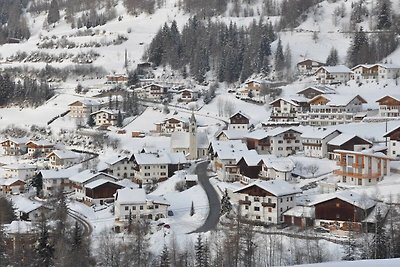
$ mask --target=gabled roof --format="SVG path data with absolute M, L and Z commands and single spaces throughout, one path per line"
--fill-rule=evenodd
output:
M 239 111 L 235 113 L 231 116 L 228 118 L 230 119 L 235 116 L 239 114 L 246 118 L 250 120 L 250 117 L 241 111 Z
M 220 159 L 235 159 L 244 151 L 248 151 L 247 145 L 242 142 L 239 140 L 229 140 L 227 141 L 214 141 L 210 144 L 213 149 L 214 154 L 217 154 Z
M 96 180 L 89 183 L 85 185 L 85 188 L 92 189 L 93 189 L 102 185 L 107 184 L 105 183 L 110 183 L 119 187 L 122 188 L 123 186 L 118 184 L 118 183 L 111 181 L 107 179 L 102 178 L 97 180 Z
M 253 150 L 247 150 L 249 151 L 244 151 L 237 155 L 236 160 L 236 162 L 238 162 L 242 159 L 246 162 L 247 166 L 256 166 L 260 164 L 261 158 L 257 151 Z
M 87 99 L 83 99 L 81 100 L 77 100 L 68 105 L 68 106 L 72 106 L 76 103 L 82 103 L 82 105 L 87 106 L 97 106 L 101 104 L 96 100 Z
M 283 101 L 288 103 L 294 106 L 299 106 L 298 104 L 289 99 L 281 98 L 279 98 L 269 103 L 269 105 L 273 105 L 275 103 L 279 101 Z
M 281 180 L 274 180 L 264 181 L 258 180 L 250 184 L 239 189 L 233 191 L 233 193 L 240 193 L 244 190 L 253 186 L 255 186 L 261 188 L 261 189 L 270 193 L 277 197 L 282 196 L 295 194 L 303 192 L 301 190 L 297 189 L 293 185 L 288 183 L 288 182 Z
M 391 130 L 385 133 L 383 137 L 388 137 L 393 133 L 400 130 L 400 125 Z
M 317 73 L 320 69 L 324 69 L 329 73 L 352 73 L 351 69 L 344 65 L 339 65 L 335 66 L 322 66 L 316 70 Z
M 31 143 L 35 145 L 45 147 L 50 147 L 55 145 L 46 140 L 39 140 L 35 141 L 31 140 L 27 142 L 26 145 L 30 144 Z
M 395 100 L 400 102 L 400 95 L 394 94 L 389 94 L 391 95 L 387 95 L 383 96 L 377 100 L 376 101 L 376 102 L 380 102 L 386 98 L 391 98 Z
M 282 134 L 289 131 L 293 131 L 298 133 L 301 134 L 301 132 L 290 127 L 291 128 L 285 127 L 277 127 L 271 130 L 267 131 L 266 131 L 262 129 L 256 130 L 246 135 L 246 138 L 250 139 L 254 139 L 259 140 L 269 137 L 274 137 L 278 135 Z
M 121 189 L 118 189 L 115 195 L 116 201 L 120 204 L 124 205 L 135 204 L 144 204 L 147 202 L 151 202 L 157 204 L 165 205 L 169 205 L 169 203 L 164 197 L 160 196 L 150 195 L 146 195 L 145 190 L 142 188 L 130 189 L 132 188 L 125 188 Z
M 336 91 L 332 88 L 327 86 L 321 85 L 316 85 L 312 86 L 309 86 L 297 92 L 297 94 L 303 94 L 305 90 L 312 89 L 321 93 L 322 94 L 336 94 Z
M 277 171 L 282 172 L 292 172 L 295 167 L 295 166 L 294 162 L 290 159 L 286 157 L 282 157 L 278 158 L 274 155 L 262 155 L 261 157 L 261 161 L 268 169 L 271 168 Z
M 116 155 L 112 156 L 106 159 L 104 162 L 109 165 L 113 165 L 119 162 L 127 159 L 129 160 L 130 157 L 129 156 L 119 155 Z
M 316 139 L 323 139 L 335 132 L 341 133 L 342 132 L 338 130 L 333 128 L 325 129 L 327 128 L 319 128 L 317 129 L 313 128 L 309 130 L 304 132 L 301 136 L 301 138 Z
M 315 101 L 316 99 L 320 98 L 324 98 L 327 100 L 327 104 L 325 105 L 332 106 L 346 106 L 352 101 L 357 98 L 363 103 L 367 103 L 367 101 L 359 95 L 353 96 L 355 95 L 332 95 L 332 94 L 328 96 L 326 95 L 320 95 L 316 96 L 309 101 L 309 103 L 311 103 Z
M 393 64 L 387 64 L 378 63 L 374 64 L 360 64 L 352 68 L 352 70 L 357 69 L 355 68 L 363 67 L 369 69 L 377 66 L 380 67 L 387 69 L 399 69 L 400 67 L 400 66 Z
M 17 138 L 11 137 L 6 139 L 0 142 L 3 143 L 7 141 L 9 141 L 13 143 L 21 145 L 25 145 L 29 139 L 27 137 Z
M 348 203 L 357 207 L 365 210 L 371 208 L 377 203 L 365 195 L 364 196 L 349 190 L 344 190 L 346 191 L 342 191 L 328 194 L 317 195 L 319 196 L 308 204 L 310 206 L 314 206 L 321 203 L 337 198 Z
M 294 207 L 284 212 L 283 215 L 296 217 L 309 218 L 315 218 L 315 209 L 314 207 L 304 206 L 294 206 Z
M 61 159 L 75 159 L 80 157 L 81 156 L 77 153 L 71 151 L 61 150 L 53 150 L 53 151 L 49 153 L 46 157 L 47 158 L 52 157 L 50 156 L 54 155 Z
M 78 169 L 74 168 L 66 168 L 68 169 L 50 170 L 41 170 L 40 172 L 42 176 L 42 179 L 63 179 L 68 178 L 78 173 Z
M 339 146 L 340 146 L 353 139 L 354 138 L 359 138 L 368 143 L 371 145 L 373 143 L 365 139 L 354 134 L 352 134 L 342 133 L 331 140 L 327 143 L 328 145 Z
M 309 61 L 316 62 L 322 65 L 326 64 L 319 61 L 307 58 L 303 60 L 302 60 L 297 63 L 297 65 L 301 65 L 301 64 L 306 62 Z
M 224 130 L 218 133 L 216 137 L 219 138 L 223 133 L 229 140 L 233 140 L 244 139 L 248 133 L 248 130 L 239 129 L 241 130 L 236 129 L 232 129 L 230 130 Z
M 162 152 L 158 153 L 134 153 L 133 157 L 134 157 L 138 165 L 146 165 L 165 164 L 179 164 L 186 163 L 187 161 L 184 154 L 182 153 L 173 153 Z
M 362 151 L 357 151 L 345 150 L 335 149 L 334 151 L 335 153 L 350 154 L 364 156 L 368 156 L 378 158 L 391 160 L 392 158 L 388 156 L 381 152 L 376 152 L 373 147 L 369 149 L 366 149 Z
M 107 113 L 113 115 L 118 115 L 118 114 L 120 111 L 118 110 L 102 109 L 99 110 L 94 112 L 89 115 L 94 115 L 100 113 Z M 122 114 L 123 114 L 125 113 L 121 111 L 121 113 Z
M 25 184 L 27 183 L 23 180 L 18 178 L 11 178 L 3 179 L 5 178 L 0 178 L 0 185 L 10 186 L 17 182 L 21 182 Z
M 17 196 L 13 197 L 13 201 L 14 205 L 18 211 L 25 213 L 29 213 L 43 206 L 41 203 L 33 201 L 20 195 L 21 196 Z
M 99 177 L 103 177 L 99 179 L 107 178 L 111 181 L 117 181 L 118 179 L 118 178 L 109 174 L 101 172 L 97 172 L 90 170 L 85 170 L 81 172 L 74 175 L 69 178 L 70 180 L 70 181 L 78 183 L 83 184 L 93 178 L 101 176 Z

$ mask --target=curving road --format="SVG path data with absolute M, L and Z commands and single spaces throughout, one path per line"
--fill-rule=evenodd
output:
M 207 168 L 209 161 L 205 161 L 200 163 L 196 167 L 195 172 L 198 176 L 199 183 L 203 188 L 207 196 L 209 204 L 209 213 L 203 225 L 196 230 L 191 233 L 198 233 L 210 231 L 215 229 L 219 221 L 220 213 L 220 200 L 218 195 L 214 188 L 211 184 L 207 175 Z

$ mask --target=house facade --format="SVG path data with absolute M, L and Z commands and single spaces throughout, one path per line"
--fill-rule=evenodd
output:
M 231 116 L 229 119 L 228 131 L 229 130 L 241 130 L 239 129 L 245 130 L 249 128 L 250 117 L 239 111 Z
M 189 122 L 186 118 L 182 118 L 170 117 L 172 118 L 168 118 L 161 122 L 156 123 L 156 131 L 157 133 L 166 134 L 170 134 L 174 132 L 188 132 L 189 130 Z
M 359 82 L 377 82 L 381 80 L 394 79 L 398 78 L 400 74 L 400 67 L 396 65 L 392 64 L 361 64 L 352 68 L 353 74 L 353 79 Z
M 166 98 L 168 93 L 168 87 L 162 85 L 156 84 L 149 84 L 151 85 L 144 86 L 143 89 L 145 89 L 146 94 L 146 98 L 150 100 L 156 101 L 160 101 Z
M 332 160 L 333 160 L 337 159 L 339 155 L 334 152 L 336 150 L 348 150 L 352 151 L 359 152 L 363 150 L 371 148 L 373 144 L 369 141 L 363 138 L 353 134 L 350 134 L 342 133 L 331 140 L 327 143 L 328 147 L 327 146 L 328 152 L 328 158 Z
M 43 196 L 47 198 L 53 196 L 60 190 L 66 193 L 74 191 L 74 184 L 68 178 L 78 173 L 78 171 L 74 169 L 60 169 L 58 170 L 41 170 L 38 175 L 40 175 L 42 179 L 43 183 L 42 192 L 43 192 Z
M 181 101 L 185 102 L 189 102 L 196 101 L 198 98 L 198 92 L 190 89 L 184 89 L 179 91 L 180 99 Z
M 248 220 L 262 222 L 268 224 L 279 224 L 284 222 L 283 213 L 291 208 L 295 205 L 295 195 L 301 192 L 301 191 L 294 188 L 293 185 L 281 180 L 274 180 L 272 181 L 256 181 L 239 189 L 233 191 L 234 201 L 238 203 L 241 216 Z
M 26 154 L 27 150 L 26 144 L 28 141 L 28 139 L 24 137 L 22 138 L 9 138 L 1 142 L 1 143 L 3 150 L 3 154 L 9 156 L 17 156 L 21 155 Z
M 69 167 L 79 162 L 80 160 L 80 155 L 77 153 L 71 151 L 59 150 L 54 150 L 45 157 L 49 159 L 49 167 L 53 169 L 60 169 Z
M 308 99 L 311 99 L 319 95 L 326 94 L 336 94 L 336 91 L 332 88 L 328 86 L 324 85 L 313 85 L 315 86 L 310 86 L 297 92 L 297 94 L 304 97 Z
M 320 95 L 315 97 L 309 101 L 310 106 L 310 110 L 302 113 L 298 113 L 298 120 L 302 125 L 321 126 L 335 125 L 349 123 L 354 121 L 357 114 L 358 113 L 363 111 L 363 104 L 367 103 L 362 97 L 358 95 L 354 96 L 324 95 Z
M 11 178 L 3 179 L 5 178 L 0 178 L 0 195 L 14 195 L 24 193 L 26 188 L 26 183 L 24 180 L 16 178 Z
M 379 115 L 380 117 L 391 118 L 396 118 L 400 117 L 400 96 L 396 95 L 385 95 L 376 101 L 379 105 Z
M 338 130 L 332 129 L 328 130 L 328 129 L 323 128 L 316 130 L 311 130 L 304 133 L 301 136 L 302 143 L 304 151 L 304 155 L 307 157 L 322 158 L 328 158 L 328 142 L 342 133 Z
M 50 153 L 54 148 L 54 144 L 44 140 L 40 140 L 38 141 L 30 141 L 26 143 L 27 149 L 27 153 L 30 157 L 35 158 L 39 157 L 43 157 Z
M 126 226 L 130 219 L 134 221 L 141 220 L 139 219 L 157 220 L 161 218 L 168 218 L 168 211 L 169 203 L 165 199 L 161 197 L 151 196 L 146 194 L 144 189 L 140 188 L 136 189 L 124 188 L 116 191 L 114 204 L 115 210 L 114 216 L 115 218 L 115 224 L 119 226 Z
M 297 114 L 300 110 L 300 105 L 289 99 L 279 98 L 270 103 L 271 109 L 270 121 L 285 122 L 291 122 L 296 120 Z
M 321 84 L 330 84 L 345 83 L 349 81 L 353 72 L 347 67 L 343 65 L 340 65 L 336 66 L 323 66 L 317 69 L 315 72 L 316 81 Z
M 134 177 L 134 170 L 133 163 L 130 159 L 130 156 L 117 155 L 109 158 L 105 160 L 105 162 L 107 166 L 107 173 L 108 173 L 119 178 L 120 179 L 133 179 Z
M 94 204 L 95 205 L 102 205 L 106 203 L 110 203 L 114 201 L 114 195 L 116 191 L 123 188 L 123 186 L 111 180 L 102 178 L 88 183 L 84 185 L 84 189 L 85 193 L 84 200 L 85 204 L 90 206 Z
M 387 156 L 380 152 L 374 152 L 372 148 L 361 152 L 357 152 L 345 150 L 335 150 L 335 153 L 340 154 L 337 163 L 339 169 L 334 171 L 334 174 L 340 176 L 340 182 L 351 185 L 358 185 L 362 186 L 375 185 L 385 177 L 385 176 L 390 175 L 390 162 L 391 158 Z
M 304 149 L 300 137 L 302 133 L 294 129 L 290 128 L 283 128 L 279 127 L 269 131 L 259 130 L 252 132 L 247 135 L 247 145 L 249 149 L 254 149 L 260 154 L 272 154 L 278 157 L 286 157 L 294 154 Z
M 5 170 L 4 177 L 9 178 L 16 178 L 20 179 L 24 181 L 33 178 L 36 172 L 37 168 L 35 165 L 27 164 L 22 164 L 14 163 L 16 164 L 11 164 L 3 166 L 1 167 Z
M 319 68 L 325 65 L 324 63 L 320 62 L 310 59 L 305 59 L 305 60 L 298 62 L 296 66 L 297 66 L 297 70 L 299 74 L 311 75 L 312 74 Z
M 400 157 L 400 125 L 392 130 L 386 133 L 385 134 L 384 136 L 387 140 L 388 138 L 388 145 L 389 143 L 388 150 L 389 148 L 388 156 L 395 158 L 396 158 Z
M 116 110 L 100 109 L 102 110 L 99 110 L 90 114 L 90 116 L 92 116 L 94 117 L 95 125 L 98 126 L 116 126 L 117 124 L 118 119 L 118 115 L 120 111 Z M 123 113 L 120 114 L 123 115 Z
M 100 108 L 100 103 L 95 100 L 86 99 L 82 100 L 79 100 L 75 101 L 68 105 L 69 107 L 70 113 L 69 111 L 69 116 L 73 118 L 78 118 L 87 119 L 90 114 L 99 110 Z

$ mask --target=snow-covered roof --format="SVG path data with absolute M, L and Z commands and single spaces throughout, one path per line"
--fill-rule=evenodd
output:
M 73 102 L 70 104 L 68 105 L 71 106 L 78 102 L 83 104 L 85 106 L 97 106 L 101 104 L 96 100 L 88 99 L 80 99 L 82 100 L 77 100 Z
M 400 101 L 400 95 L 396 94 L 392 94 L 388 95 L 385 95 L 380 98 L 377 100 L 376 101 L 376 102 L 380 102 L 382 100 L 387 97 L 391 98 L 397 101 Z
M 74 168 L 66 168 L 68 169 L 50 170 L 41 170 L 40 172 L 42 176 L 42 179 L 63 179 L 68 178 L 78 173 L 78 169 Z
M 347 106 L 350 102 L 356 98 L 357 98 L 363 103 L 367 103 L 367 101 L 359 95 L 343 95 L 331 94 L 329 95 L 320 95 L 316 96 L 310 100 L 309 99 L 309 103 L 311 103 L 315 101 L 317 99 L 321 97 L 322 97 L 328 100 L 327 104 L 325 105 L 330 106 L 336 106 L 334 107 L 341 106 Z
M 125 179 L 118 181 L 117 184 L 123 186 L 125 188 L 130 188 L 134 189 L 135 188 L 139 188 L 139 185 L 133 182 L 132 180 L 125 178 Z
M 180 117 L 172 116 L 170 117 L 168 117 L 164 119 L 160 122 L 154 123 L 157 124 L 163 124 L 170 120 L 176 120 L 180 122 L 187 123 L 189 122 L 189 118 L 184 117 Z
M 354 134 L 342 133 L 331 140 L 327 143 L 328 145 L 339 146 L 343 145 L 344 144 L 352 139 L 356 137 L 363 139 L 364 141 L 370 143 L 371 145 L 373 144 L 369 141 Z
M 146 203 L 146 194 L 144 189 L 142 188 L 130 189 L 132 188 L 125 188 L 121 189 L 116 190 L 116 201 L 120 204 L 133 204 Z
M 15 196 L 14 198 L 13 196 L 13 201 L 14 205 L 18 211 L 25 213 L 28 213 L 33 211 L 43 206 L 42 205 L 42 204 L 38 202 L 33 201 L 23 196 Z
M 71 151 L 63 150 L 53 150 L 49 155 L 48 153 L 47 158 L 54 154 L 57 157 L 61 159 L 75 159 L 80 157 L 81 156 L 77 153 Z
M 171 147 L 172 149 L 181 148 L 188 148 L 190 144 L 190 133 L 186 132 L 173 132 L 171 135 Z M 207 148 L 209 145 L 209 141 L 206 133 L 204 132 L 199 132 L 201 131 L 197 132 L 197 139 L 196 137 L 197 144 L 197 148 Z
M 383 137 L 388 137 L 394 132 L 399 130 L 400 129 L 400 125 L 398 126 L 397 126 L 391 130 L 390 130 L 383 135 Z
M 13 221 L 9 224 L 4 224 L 4 229 L 6 233 L 11 234 L 31 233 L 32 233 L 35 227 L 32 222 L 24 221 L 18 220 L 20 221 Z
M 377 203 L 365 195 L 361 195 L 352 191 L 348 190 L 344 190 L 346 191 L 334 192 L 336 193 L 323 194 L 316 196 L 314 200 L 309 203 L 308 202 L 308 206 L 314 206 L 320 203 L 321 203 L 337 198 L 339 199 L 362 209 L 368 209 L 372 207 Z
M 117 181 L 118 179 L 118 178 L 109 174 L 100 172 L 96 172 L 91 170 L 85 170 L 81 172 L 74 175 L 69 178 L 70 180 L 70 181 L 82 184 L 96 177 L 101 177 L 100 179 L 104 178 L 108 178 L 111 181 Z
M 123 160 L 128 159 L 130 158 L 128 156 L 120 155 L 114 155 L 104 160 L 105 163 L 109 165 L 113 165 Z
M 376 64 L 360 64 L 352 68 L 352 70 L 354 70 L 360 67 L 366 68 L 369 69 L 373 67 L 377 66 L 387 69 L 399 69 L 400 67 L 400 66 L 399 66 L 395 64 L 388 64 L 378 63 Z
M 313 127 L 313 128 L 306 130 L 305 130 L 301 136 L 301 138 L 314 139 L 323 139 L 330 135 L 336 131 L 337 131 L 340 133 L 342 133 L 338 130 L 333 128 L 327 128 L 329 129 L 323 128 L 319 128 L 317 129 Z
M 54 146 L 54 144 L 46 140 L 39 140 L 35 141 L 31 140 L 26 143 L 27 144 L 31 143 L 36 145 L 39 146 L 47 147 Z
M 267 132 L 267 135 L 273 137 L 286 132 L 291 130 L 299 133 L 302 133 L 297 130 L 292 128 L 282 127 L 279 127 L 275 128 Z
M 16 178 L 0 178 L 0 185 L 10 186 L 11 185 L 14 183 L 19 181 L 25 183 L 23 180 Z
M 268 137 L 270 135 L 268 135 L 266 130 L 262 129 L 258 129 L 258 130 L 253 131 L 249 133 L 245 136 L 246 138 L 260 140 Z
M 139 165 L 146 165 L 165 164 L 179 164 L 186 163 L 187 161 L 183 153 L 173 153 L 161 152 L 159 153 L 136 153 L 135 152 L 134 157 L 136 161 Z
M 284 212 L 283 215 L 291 216 L 295 217 L 314 218 L 315 210 L 315 208 L 314 207 L 304 206 L 294 206 L 294 207 Z
M 102 109 L 99 110 L 94 112 L 89 115 L 94 115 L 100 113 L 107 113 L 113 115 L 117 115 L 120 111 L 118 110 Z M 125 113 L 121 111 L 121 113 L 121 114 Z
M 155 204 L 168 205 L 169 207 L 170 203 L 162 196 L 158 196 L 154 195 L 149 194 L 151 195 L 147 195 L 146 199 L 148 199 L 146 200 Z
M 224 130 L 217 135 L 217 137 L 218 137 L 223 134 L 230 140 L 236 140 L 246 138 L 244 137 L 248 134 L 248 130 L 244 130 L 242 129 L 240 130 L 236 129 L 233 129 L 229 130 Z
M 15 164 L 11 164 L 3 166 L 2 167 L 3 169 L 10 170 L 35 170 L 38 168 L 35 165 L 22 163 L 13 163 Z
M 121 187 L 122 187 L 122 186 L 115 182 L 111 181 L 108 179 L 101 178 L 101 179 L 96 180 L 89 183 L 85 185 L 85 188 L 92 189 L 93 189 L 99 186 L 103 185 L 107 183 L 111 183 L 115 185 L 117 185 Z
M 328 73 L 352 73 L 352 70 L 346 66 L 344 65 L 338 65 L 336 66 L 322 66 L 319 68 L 318 68 L 316 72 L 317 72 L 321 69 L 325 69 Z
M 214 153 L 217 153 L 219 158 L 222 159 L 236 159 L 238 155 L 239 155 L 244 151 L 248 151 L 247 145 L 242 142 L 239 140 L 229 140 L 227 141 L 213 141 L 211 144 Z
M 239 111 L 237 112 L 236 112 L 231 116 L 228 118 L 230 119 L 236 115 L 239 114 L 248 119 L 250 119 L 250 116 L 246 115 L 244 112 L 240 111 Z
M 232 192 L 236 193 L 240 193 L 243 190 L 249 188 L 253 186 L 256 186 L 278 197 L 281 196 L 290 195 L 294 194 L 301 193 L 301 190 L 298 189 L 294 186 L 285 181 L 281 180 L 272 180 L 266 181 L 258 180 L 246 186 L 241 188 L 234 191 Z
M 290 159 L 286 157 L 282 157 L 278 158 L 274 155 L 261 155 L 261 159 L 264 164 L 267 168 L 271 168 L 277 171 L 282 172 L 292 172 L 295 167 L 295 166 L 294 162 Z
M 389 206 L 384 203 L 378 202 L 377 202 L 375 206 L 369 214 L 362 222 L 372 223 L 376 223 L 376 217 L 379 211 L 380 215 L 381 213 L 382 218 L 385 218 L 389 210 Z
M 3 143 L 7 141 L 9 141 L 16 144 L 22 145 L 26 144 L 29 140 L 27 137 L 17 138 L 11 137 L 6 139 L 0 142 Z
M 332 88 L 327 86 L 321 85 L 315 85 L 313 86 L 308 86 L 308 87 L 297 92 L 297 94 L 303 94 L 305 90 L 310 89 L 312 89 L 321 93 L 322 94 L 336 94 L 336 93 L 335 89 Z
M 236 162 L 238 162 L 242 159 L 246 162 L 247 166 L 257 166 L 259 162 L 260 164 L 261 158 L 261 157 L 257 152 L 256 150 L 247 150 L 249 151 L 244 151 L 237 155 L 236 160 Z
M 297 106 L 295 107 L 299 106 L 298 104 L 294 102 L 290 99 L 283 98 L 279 98 L 269 103 L 269 105 L 272 105 L 277 102 L 282 101 L 283 101 L 290 104 L 290 105 Z

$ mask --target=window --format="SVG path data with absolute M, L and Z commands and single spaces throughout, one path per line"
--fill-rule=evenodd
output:
M 136 210 L 136 206 L 132 206 L 132 210 Z
M 268 208 L 268 212 L 272 212 L 272 208 Z
M 155 209 L 158 209 L 159 206 L 157 205 L 155 205 Z
M 340 208 L 340 203 L 336 203 L 336 207 L 339 208 Z
M 284 142 L 282 140 L 278 140 L 278 144 L 282 144 Z
M 257 219 L 261 219 L 261 217 L 257 215 L 256 218 Z
M 284 202 L 283 201 L 283 198 L 280 198 L 280 203 Z
M 143 210 L 143 206 L 138 207 L 141 209 L 139 210 Z
M 280 208 L 280 212 L 283 212 L 283 208 Z
M 257 202 L 261 201 L 260 200 L 259 197 L 254 197 L 254 201 Z
M 254 211 L 260 211 L 260 207 L 256 207 L 258 206 L 254 207 Z
M 147 207 L 149 208 L 147 209 L 153 209 L 155 208 L 151 205 Z
M 129 207 L 127 206 L 125 206 L 125 211 L 128 211 L 129 209 Z
M 165 165 L 161 165 L 160 168 L 162 169 L 166 169 L 166 166 Z
M 249 206 L 246 205 L 245 208 L 247 211 L 249 208 Z
M 145 173 L 145 176 L 150 176 L 150 173 Z
M 290 197 L 290 201 L 293 201 L 293 197 Z
M 270 217 L 268 217 L 268 221 L 271 221 L 273 219 Z
M 150 169 L 150 166 L 144 166 L 144 169 Z

